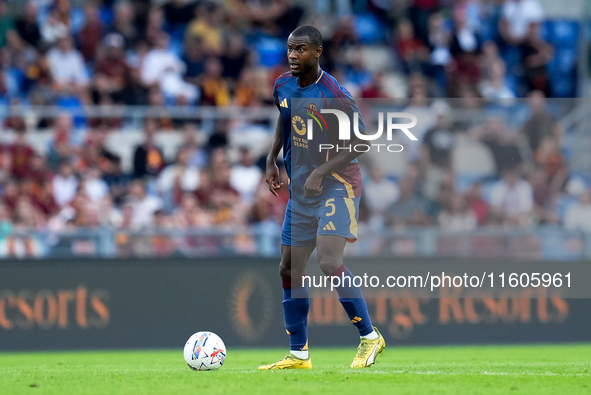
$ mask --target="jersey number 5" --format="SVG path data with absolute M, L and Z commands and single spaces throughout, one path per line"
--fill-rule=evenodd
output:
M 326 216 L 332 216 L 334 215 L 336 211 L 336 207 L 334 203 L 335 199 L 333 198 L 331 198 L 326 201 L 325 206 L 330 208 L 330 212 L 327 213 Z

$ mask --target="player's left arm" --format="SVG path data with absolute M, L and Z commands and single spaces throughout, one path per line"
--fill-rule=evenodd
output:
M 348 151 L 344 150 L 340 152 L 326 162 L 314 169 L 307 179 L 304 186 L 304 197 L 314 197 L 319 195 L 323 191 L 322 181 L 325 176 L 338 169 L 344 168 L 346 166 L 353 160 L 359 156 L 363 152 L 357 152 L 354 150 Z M 350 145 L 354 146 L 359 143 L 363 143 L 363 141 L 357 137 L 355 133 L 351 133 Z

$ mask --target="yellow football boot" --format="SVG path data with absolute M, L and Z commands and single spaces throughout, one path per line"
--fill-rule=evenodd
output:
M 351 365 L 351 368 L 362 368 L 367 367 L 375 363 L 375 360 L 378 354 L 382 352 L 385 347 L 385 340 L 376 327 L 373 328 L 378 333 L 378 338 L 373 340 L 365 339 L 362 338 L 355 357 Z
M 275 363 L 268 365 L 263 365 L 258 367 L 258 370 L 268 370 L 291 369 L 311 369 L 312 367 L 311 359 L 300 359 L 291 354 L 289 354 L 283 359 Z

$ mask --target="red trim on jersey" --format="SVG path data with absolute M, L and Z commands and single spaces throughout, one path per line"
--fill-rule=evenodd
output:
M 344 98 L 349 100 L 350 98 L 344 94 L 344 92 L 336 85 L 334 81 L 329 78 L 327 78 L 327 82 L 333 86 L 333 88 L 337 90 L 343 96 L 334 95 L 337 96 L 339 97 L 337 98 Z M 342 110 L 347 111 L 351 110 L 351 106 L 350 103 L 345 104 L 344 107 L 343 107 L 341 103 L 339 103 L 341 106 Z M 328 86 L 326 83 L 324 84 Z M 348 108 L 343 108 L 345 107 L 347 107 Z
M 341 96 L 336 92 L 338 91 L 335 91 L 333 87 L 332 87 L 328 84 L 325 81 L 321 80 L 321 84 L 322 82 L 331 92 L 335 97 L 336 98 L 342 98 L 345 96 Z
M 276 90 L 280 87 L 290 82 L 288 81 L 284 82 L 282 82 L 282 83 L 275 86 L 275 90 Z
M 331 87 L 334 89 L 330 90 L 334 92 L 332 93 L 336 95 L 334 96 L 346 98 L 348 97 L 342 91 L 336 84 L 333 80 L 328 77 L 325 80 L 324 78 L 320 81 L 323 81 L 326 86 L 330 88 Z M 334 91 L 338 92 L 340 95 L 340 96 L 336 94 L 335 93 Z
M 293 76 L 291 72 L 287 72 L 282 74 L 278 77 L 277 76 L 277 80 L 280 79 L 291 77 Z

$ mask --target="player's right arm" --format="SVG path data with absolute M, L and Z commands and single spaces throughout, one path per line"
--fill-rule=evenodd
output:
M 267 157 L 266 164 L 266 181 L 272 194 L 278 197 L 277 191 L 284 185 L 281 181 L 277 164 L 277 159 L 282 147 L 282 138 L 281 113 L 278 118 L 275 131 L 273 135 L 271 149 Z

